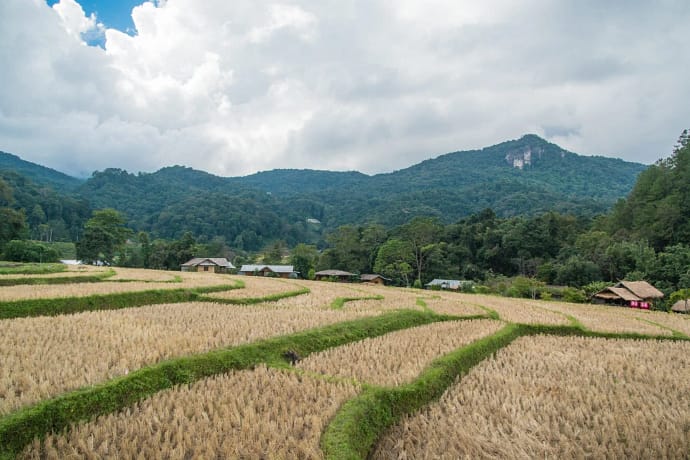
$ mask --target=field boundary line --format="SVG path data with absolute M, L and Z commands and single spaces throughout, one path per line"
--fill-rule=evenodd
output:
M 493 335 L 485 337 L 436 359 L 414 382 L 396 387 L 379 387 L 363 388 L 361 393 L 343 404 L 322 434 L 321 447 L 327 459 L 366 459 L 382 435 L 405 415 L 413 414 L 441 397 L 448 387 L 455 383 L 457 378 L 465 375 L 476 365 L 488 358 L 520 337 L 536 335 L 575 336 L 594 338 L 681 341 L 690 340 L 685 337 L 631 333 L 613 333 L 592 331 L 575 326 L 539 325 L 510 323 Z
M 103 282 L 109 278 L 116 275 L 115 271 L 111 269 L 110 270 L 96 274 L 92 274 L 69 276 L 51 277 L 36 277 L 14 278 L 4 278 L 0 275 L 0 287 L 8 286 L 29 285 L 46 285 L 67 284 L 71 284 Z
M 78 297 L 30 299 L 0 302 L 0 319 L 43 316 L 52 316 L 90 311 L 119 309 L 166 303 L 178 303 L 192 301 L 199 301 L 205 293 L 225 291 L 244 288 L 244 282 L 237 280 L 232 280 L 235 284 L 230 284 L 205 287 L 147 290 L 107 294 L 100 294 Z
M 42 438 L 50 432 L 59 432 L 74 424 L 123 409 L 160 391 L 182 384 L 188 384 L 204 378 L 234 370 L 250 369 L 263 363 L 273 367 L 287 367 L 287 361 L 283 354 L 290 349 L 302 356 L 369 337 L 375 337 L 394 331 L 441 321 L 456 320 L 454 316 L 433 314 L 407 309 L 385 313 L 381 315 L 353 320 L 247 344 L 169 360 L 136 370 L 127 375 L 89 387 L 73 391 L 19 410 L 0 419 L 0 459 L 13 458 L 36 437 Z

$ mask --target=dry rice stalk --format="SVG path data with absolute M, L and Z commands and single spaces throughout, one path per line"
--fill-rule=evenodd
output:
M 645 312 L 630 308 L 585 304 L 576 304 L 561 302 L 540 302 L 539 305 L 550 310 L 557 311 L 573 316 L 587 328 L 596 331 L 620 333 L 635 333 L 655 335 L 671 335 L 671 331 L 667 330 L 637 319 L 643 317 L 653 321 L 653 317 L 660 317 L 651 312 Z M 667 315 L 659 313 L 663 317 Z
M 392 386 L 411 381 L 434 359 L 458 348 L 495 332 L 502 326 L 501 322 L 489 320 L 473 320 L 436 323 L 395 332 L 330 349 L 311 355 L 299 363 L 298 367 L 314 372 L 342 377 L 353 377 L 360 381 L 379 385 Z
M 297 290 L 303 288 L 303 283 L 299 283 L 291 280 L 283 280 L 271 278 L 267 278 L 252 276 L 243 276 L 241 277 L 233 277 L 232 280 L 241 280 L 245 285 L 245 289 L 239 289 L 222 292 L 206 294 L 207 297 L 222 299 L 231 299 L 253 297 L 263 297 Z
M 83 386 L 95 384 L 166 359 L 254 341 L 261 339 L 376 314 L 376 312 L 324 311 L 310 311 L 297 308 L 285 309 L 267 309 L 260 304 L 250 307 L 234 307 L 209 303 L 181 303 L 158 305 L 120 310 L 91 312 L 53 317 L 20 318 L 0 321 L 0 349 L 3 355 L 0 370 L 0 415 L 6 414 L 21 407 Z
M 335 383 L 283 371 L 260 367 L 253 371 L 242 371 L 203 380 L 191 385 L 162 392 L 118 414 L 100 417 L 95 421 L 75 427 L 64 435 L 50 435 L 43 443 L 37 440 L 25 450 L 20 458 L 30 459 L 47 458 L 162 458 L 176 459 L 197 458 L 247 458 L 314 459 L 324 458 L 319 446 L 320 432 L 342 403 L 356 394 L 358 387 L 347 383 Z
M 496 358 L 483 361 L 458 383 L 450 388 L 439 402 L 411 417 L 406 417 L 383 438 L 373 456 L 377 459 L 410 458 L 526 458 L 687 458 L 690 447 L 690 406 L 687 401 L 690 390 L 690 343 L 553 337 L 522 337 L 498 353 Z
M 141 291 L 159 289 L 170 289 L 193 288 L 222 285 L 233 283 L 232 279 L 226 275 L 210 275 L 195 273 L 176 273 L 182 278 L 182 282 L 176 283 L 164 282 L 171 280 L 167 279 L 162 282 L 130 282 L 126 283 L 105 281 L 93 283 L 50 285 L 34 285 L 29 288 L 23 285 L 0 287 L 0 301 L 10 301 L 28 299 L 78 297 L 100 294 L 105 294 Z M 167 273 L 171 272 L 161 272 L 157 276 Z
M 508 298 L 495 296 L 466 294 L 458 293 L 457 296 L 467 303 L 487 307 L 496 311 L 502 320 L 516 323 L 533 324 L 566 325 L 570 323 L 564 315 L 547 311 L 529 304 L 535 302 L 524 299 Z

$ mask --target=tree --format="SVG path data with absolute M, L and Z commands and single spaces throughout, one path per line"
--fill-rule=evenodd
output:
M 5 245 L 3 255 L 4 259 L 13 261 L 26 262 L 37 262 L 41 263 L 48 262 L 58 262 L 60 254 L 57 249 L 38 243 L 32 241 L 18 240 L 12 240 Z
M 413 267 L 416 273 L 416 278 L 421 284 L 423 275 L 431 259 L 438 254 L 438 245 L 442 231 L 442 227 L 437 218 L 428 218 L 418 217 L 400 228 L 400 232 L 402 239 L 408 241 L 411 246 L 413 255 Z
M 116 253 L 122 248 L 132 231 L 125 227 L 126 220 L 122 214 L 113 209 L 103 209 L 94 211 L 91 217 L 85 225 L 83 238 L 77 244 L 77 257 L 83 261 L 89 263 L 100 261 L 107 264 L 113 264 Z
M 410 285 L 410 276 L 413 272 L 411 264 L 414 259 L 414 254 L 411 246 L 409 242 L 393 238 L 384 243 L 379 249 L 374 265 L 374 272 L 388 277 L 394 280 L 395 284 L 402 284 L 409 288 Z
M 23 210 L 17 211 L 10 208 L 0 208 L 0 250 L 9 240 L 24 239 L 28 236 L 28 230 L 25 217 Z
M 290 259 L 292 265 L 294 266 L 294 270 L 300 273 L 303 278 L 308 278 L 310 273 L 314 268 L 316 262 L 319 256 L 318 251 L 315 246 L 301 243 L 293 248 Z

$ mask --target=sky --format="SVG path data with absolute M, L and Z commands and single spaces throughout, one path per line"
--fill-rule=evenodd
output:
M 480 148 L 533 133 L 578 154 L 616 157 L 648 164 L 670 155 L 681 130 L 690 127 L 690 50 L 687 27 L 690 22 L 690 3 L 686 0 L 625 1 L 621 0 L 284 0 L 158 0 L 154 2 L 98 0 L 0 0 L 0 149 L 81 178 L 108 167 L 150 172 L 169 165 L 184 165 L 228 177 L 278 168 L 356 170 L 370 174 L 397 170 L 447 152 Z

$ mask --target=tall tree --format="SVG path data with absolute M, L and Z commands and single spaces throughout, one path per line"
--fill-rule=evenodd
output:
M 122 214 L 113 209 L 103 209 L 94 211 L 91 217 L 85 225 L 83 238 L 77 243 L 77 257 L 83 261 L 89 263 L 100 261 L 111 265 L 114 261 L 116 253 L 122 248 L 127 238 L 133 232 L 125 226 L 126 220 Z
M 413 266 L 416 276 L 416 281 L 421 284 L 424 273 L 431 259 L 438 254 L 438 246 L 443 228 L 437 218 L 432 218 L 418 217 L 400 228 L 400 233 L 403 239 L 407 240 L 411 246 L 413 255 Z

